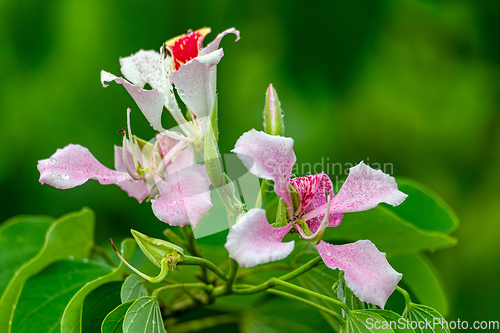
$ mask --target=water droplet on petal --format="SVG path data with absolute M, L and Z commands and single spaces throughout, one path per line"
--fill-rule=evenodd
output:
M 50 165 L 54 165 L 57 161 L 57 159 L 53 157 L 51 157 L 48 162 Z
M 62 180 L 69 180 L 70 178 L 71 177 L 67 174 L 62 174 L 61 177 Z

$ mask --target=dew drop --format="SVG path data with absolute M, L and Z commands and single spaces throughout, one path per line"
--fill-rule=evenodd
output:
M 74 260 L 74 256 L 70 255 L 72 256 L 69 256 L 69 260 L 73 261 Z
M 89 261 L 89 259 L 88 258 L 84 258 L 83 261 L 83 263 L 88 263 Z
M 62 174 L 61 177 L 62 180 L 69 180 L 70 178 L 71 177 L 67 174 Z
M 57 161 L 57 159 L 53 157 L 51 157 L 48 162 L 50 165 L 54 165 Z

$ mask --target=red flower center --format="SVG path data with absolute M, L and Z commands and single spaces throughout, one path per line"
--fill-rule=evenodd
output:
M 165 42 L 164 45 L 170 54 L 172 58 L 172 67 L 174 71 L 178 70 L 182 64 L 186 63 L 192 59 L 197 57 L 202 46 L 204 38 L 207 34 L 211 32 L 211 28 L 202 28 L 192 32 L 192 31 L 173 38 Z

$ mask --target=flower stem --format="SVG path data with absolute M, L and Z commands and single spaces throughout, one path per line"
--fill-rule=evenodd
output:
M 250 294 L 256 293 L 273 287 L 277 285 L 276 281 L 280 280 L 284 281 L 285 280 L 290 280 L 297 277 L 320 264 L 322 260 L 320 256 L 318 256 L 308 262 L 302 266 L 278 278 L 272 278 L 258 285 L 253 287 L 240 289 L 234 288 L 232 289 L 232 293 L 241 295 Z
M 332 310 L 315 303 L 311 301 L 296 295 L 285 292 L 280 290 L 273 289 L 269 289 L 265 292 L 272 294 L 283 297 L 298 301 L 313 307 L 330 315 L 336 319 L 339 323 L 339 324 L 344 325 L 344 321 L 340 316 L 339 314 Z
M 207 269 L 211 271 L 225 282 L 229 282 L 230 280 L 216 265 L 209 261 L 203 258 L 185 255 L 183 261 L 178 264 L 181 265 L 195 265 L 199 266 L 203 269 Z
M 181 228 L 181 229 L 185 238 L 187 242 L 186 247 L 191 254 L 196 257 L 202 258 L 201 253 L 198 248 L 196 244 L 194 236 L 192 230 L 189 226 Z M 201 280 L 206 283 L 209 283 L 208 272 L 207 274 L 206 266 L 200 265 L 201 267 Z
M 166 229 L 162 232 L 165 237 L 166 238 L 173 243 L 179 245 L 179 246 L 187 248 L 187 246 L 186 242 L 183 241 L 180 236 L 175 233 L 172 229 Z
M 285 263 L 286 264 L 278 263 L 276 264 L 267 265 L 263 266 L 260 266 L 250 269 L 244 271 L 240 271 L 237 276 L 237 277 L 241 279 L 245 278 L 250 275 L 273 270 L 289 270 L 294 267 L 293 266 L 289 264 Z
M 406 291 L 402 288 L 398 286 L 397 285 L 396 289 L 398 292 L 402 294 L 405 300 L 405 306 L 407 307 L 411 306 L 412 302 L 410 296 L 407 291 Z
M 347 305 L 340 301 L 322 294 L 311 291 L 310 290 L 293 284 L 288 282 L 277 279 L 276 284 L 285 287 L 296 290 L 297 291 L 305 293 L 311 296 L 325 300 L 342 308 L 344 311 L 349 312 Z
M 158 295 L 162 292 L 166 290 L 172 289 L 183 288 L 181 289 L 189 288 L 193 288 L 210 289 L 209 285 L 199 282 L 201 283 L 191 283 L 179 284 L 169 285 L 158 288 L 153 291 L 152 296 L 154 297 L 158 297 Z

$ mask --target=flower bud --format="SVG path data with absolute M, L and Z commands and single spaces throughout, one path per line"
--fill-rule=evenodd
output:
M 265 107 L 263 113 L 264 123 L 263 121 L 264 132 L 271 135 L 284 135 L 284 120 L 283 122 L 284 115 L 276 92 L 271 83 L 266 92 Z
M 142 251 L 149 260 L 158 267 L 161 267 L 162 261 L 167 257 L 169 265 L 168 270 L 173 271 L 177 269 L 176 266 L 178 262 L 182 262 L 184 258 L 184 252 L 182 248 L 176 245 L 160 239 L 156 239 L 143 234 L 137 231 L 132 229 L 131 232 L 134 238 Z

